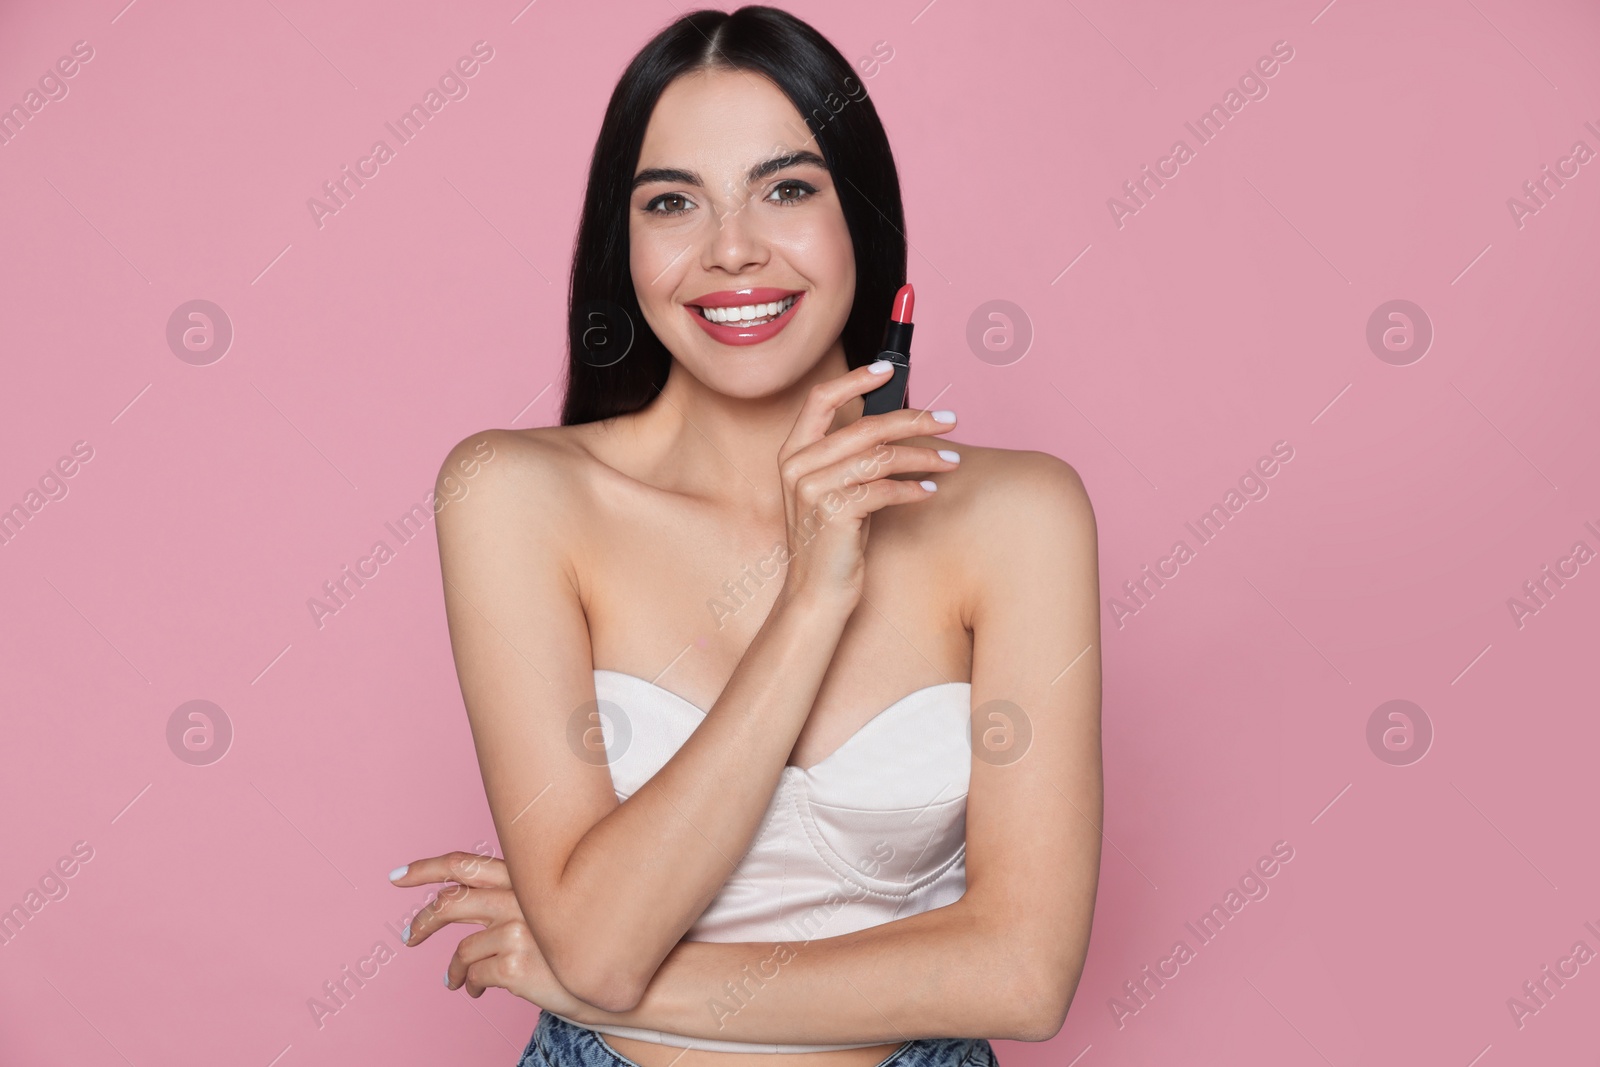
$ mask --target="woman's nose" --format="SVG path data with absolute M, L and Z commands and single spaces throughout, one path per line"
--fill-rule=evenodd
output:
M 703 267 L 718 268 L 730 273 L 738 273 L 767 262 L 767 246 L 756 220 L 752 216 L 757 207 L 748 196 L 729 198 L 722 204 L 711 224 L 703 257 Z

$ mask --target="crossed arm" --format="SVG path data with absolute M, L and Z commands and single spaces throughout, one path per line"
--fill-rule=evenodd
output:
M 970 585 L 968 623 L 974 634 L 972 696 L 975 753 L 993 729 L 1031 732 L 1024 757 L 1008 763 L 974 757 L 967 801 L 967 893 L 953 905 L 838 937 L 777 945 L 680 940 L 732 872 L 727 858 L 746 851 L 829 662 L 838 636 L 820 609 L 775 610 L 701 726 L 643 790 L 617 805 L 606 768 L 571 758 L 566 740 L 567 712 L 593 699 L 586 628 L 574 585 L 547 559 L 563 536 L 555 473 L 527 456 L 499 466 L 439 527 L 452 639 L 490 804 L 526 929 L 559 988 L 537 1003 L 587 1024 L 611 1023 L 723 1040 L 819 1042 L 895 1041 L 931 1035 L 1047 1039 L 1063 1024 L 1086 954 L 1098 875 L 1101 805 L 1097 561 L 1093 514 L 1075 471 L 1043 453 L 994 453 L 1005 458 L 975 503 L 962 571 Z M 512 557 L 534 558 L 541 566 L 505 566 Z
M 963 1036 L 1039 1041 L 1053 1037 L 1061 1027 L 1077 981 L 1078 969 L 1064 959 L 1073 940 L 1049 950 L 1020 943 L 1033 924 L 1024 914 L 986 913 L 978 903 L 965 898 L 953 904 L 838 937 L 776 944 L 680 942 L 656 973 L 639 1005 L 629 1012 L 610 1013 L 579 1004 L 569 1017 L 586 1024 L 612 1023 L 717 1040 L 796 1043 L 905 1041 L 919 1038 Z

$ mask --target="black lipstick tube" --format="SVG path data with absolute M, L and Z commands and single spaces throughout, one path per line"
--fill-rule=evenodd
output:
M 899 321 L 891 317 L 886 326 L 882 349 L 876 358 L 894 364 L 889 381 L 864 394 L 863 415 L 881 414 L 905 408 L 909 377 L 909 356 L 914 323 L 907 321 Z M 896 300 L 896 308 L 906 307 L 905 316 L 910 319 L 909 300 Z

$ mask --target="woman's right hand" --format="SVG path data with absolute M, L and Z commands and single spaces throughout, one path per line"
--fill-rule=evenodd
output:
M 888 475 L 911 472 L 940 472 L 955 469 L 960 461 L 944 458 L 938 449 L 892 442 L 950 431 L 956 422 L 954 412 L 905 409 L 862 417 L 829 433 L 840 406 L 884 383 L 888 378 L 863 366 L 813 387 L 778 455 L 788 526 L 788 553 L 783 598 L 813 600 L 852 609 L 859 601 L 864 581 L 864 556 L 872 513 L 886 506 L 916 502 L 932 496 L 937 486 L 930 480 L 895 479 Z
M 403 930 L 403 943 L 414 948 L 453 922 L 484 926 L 484 930 L 465 936 L 457 945 L 443 980 L 449 990 L 465 987 L 469 996 L 477 998 L 489 987 L 499 987 L 540 1007 L 576 1020 L 598 1010 L 574 997 L 555 977 L 536 941 L 514 893 L 508 867 L 502 858 L 459 851 L 413 861 L 390 875 L 392 884 L 409 887 L 442 882 L 447 883 Z

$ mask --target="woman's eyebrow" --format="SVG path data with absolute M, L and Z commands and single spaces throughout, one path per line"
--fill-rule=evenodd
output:
M 769 159 L 752 167 L 748 172 L 747 181 L 752 184 L 779 171 L 796 165 L 811 165 L 827 171 L 826 162 L 818 154 L 808 151 L 801 151 Z M 648 168 L 638 172 L 632 183 L 633 190 L 651 183 L 669 183 L 703 187 L 702 179 L 696 172 L 673 168 Z

